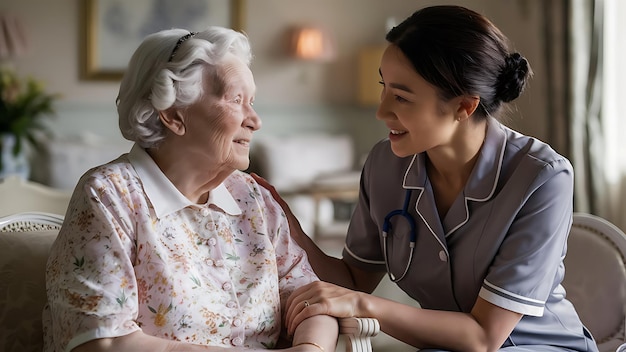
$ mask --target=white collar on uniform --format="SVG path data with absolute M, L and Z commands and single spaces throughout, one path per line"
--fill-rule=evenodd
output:
M 135 144 L 132 148 L 128 155 L 129 160 L 136 171 L 142 183 L 145 193 L 155 209 L 156 216 L 159 218 L 182 209 L 188 206 L 197 206 L 182 194 L 163 173 L 154 161 L 144 149 Z M 229 214 L 234 215 L 240 215 L 242 212 L 238 205 L 228 190 L 222 182 L 218 187 L 210 191 L 208 200 L 206 205 L 213 204 Z
M 478 158 L 470 176 L 463 190 L 465 198 L 475 201 L 487 201 L 494 195 L 501 170 L 506 146 L 508 141 L 504 126 L 492 117 L 487 117 L 487 123 L 488 125 L 484 142 L 480 150 Z M 424 189 L 428 177 L 426 169 L 426 152 L 414 155 L 405 173 L 403 181 L 403 188 L 408 189 Z

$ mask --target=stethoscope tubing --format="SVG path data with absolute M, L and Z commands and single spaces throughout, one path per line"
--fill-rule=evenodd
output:
M 383 252 L 387 273 L 392 282 L 397 282 L 401 280 L 405 277 L 412 262 L 416 240 L 416 227 L 414 218 L 409 214 L 408 209 L 411 197 L 412 190 L 407 188 L 403 208 L 392 211 L 385 216 L 382 229 L 383 245 Z M 402 274 L 399 278 L 395 278 L 395 275 L 391 272 L 389 264 L 388 249 L 387 243 L 391 227 L 391 218 L 398 215 L 404 218 L 408 221 L 410 229 L 410 240 L 409 244 L 410 252 L 409 258 Z

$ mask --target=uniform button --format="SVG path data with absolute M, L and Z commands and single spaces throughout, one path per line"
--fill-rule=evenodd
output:
M 217 242 L 217 240 L 213 237 L 212 237 L 208 240 L 208 244 L 211 246 L 215 246 Z
M 231 283 L 227 282 L 222 285 L 223 290 L 228 291 L 226 290 L 230 290 L 232 287 Z
M 219 258 L 216 262 L 215 260 L 215 266 L 219 267 L 223 267 L 224 265 L 224 261 L 220 259 Z
M 209 209 L 205 208 L 204 207 L 201 211 L 202 216 L 206 216 L 205 217 L 209 215 L 210 212 Z
M 241 326 L 242 322 L 242 320 L 240 319 L 235 319 L 233 322 L 233 326 L 237 327 Z
M 229 308 L 235 308 L 236 306 L 236 302 L 231 300 L 232 301 L 228 301 L 226 305 L 228 309 Z
M 447 256 L 444 250 L 441 250 L 439 253 L 439 257 L 442 262 L 446 262 L 447 260 Z
M 243 339 L 239 337 L 236 337 L 231 340 L 232 345 L 237 346 L 239 346 L 243 344 Z

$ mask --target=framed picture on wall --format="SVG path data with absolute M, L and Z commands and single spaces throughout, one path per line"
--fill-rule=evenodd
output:
M 243 31 L 243 23 L 245 0 L 81 0 L 83 9 L 83 37 L 81 77 L 86 80 L 120 80 L 133 52 L 147 35 L 163 29 L 176 28 L 183 28 L 198 32 L 209 25 L 218 25 Z

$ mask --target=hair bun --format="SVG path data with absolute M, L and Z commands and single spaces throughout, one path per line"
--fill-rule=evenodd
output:
M 504 66 L 499 74 L 496 89 L 497 98 L 504 102 L 509 102 L 517 98 L 521 94 L 524 89 L 529 76 L 531 73 L 528 61 L 523 56 L 516 52 L 516 53 L 511 54 L 506 58 Z

